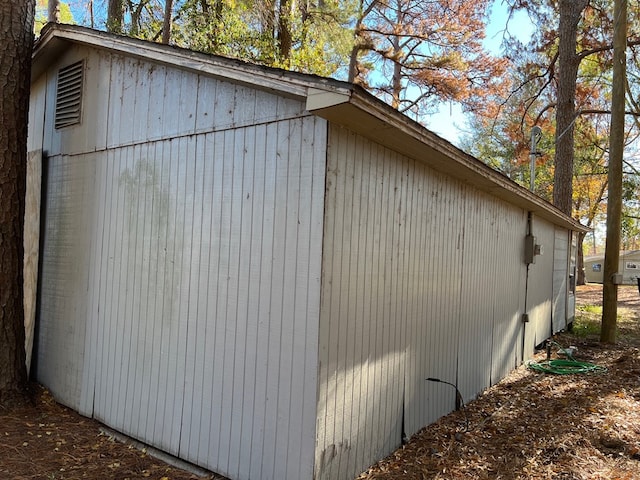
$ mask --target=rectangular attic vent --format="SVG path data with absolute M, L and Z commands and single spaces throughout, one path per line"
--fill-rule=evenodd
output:
M 58 70 L 55 115 L 55 128 L 58 129 L 80 123 L 81 115 L 81 104 L 83 84 L 83 78 L 84 62 L 81 61 Z

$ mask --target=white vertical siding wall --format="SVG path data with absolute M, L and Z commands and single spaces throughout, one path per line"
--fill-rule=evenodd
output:
M 466 400 L 496 381 L 520 362 L 525 271 L 523 252 L 527 223 L 527 213 L 490 197 L 348 131 L 331 126 L 328 158 L 320 337 L 320 364 L 316 464 L 316 479 L 349 479 L 399 446 L 403 433 L 410 435 L 454 408 L 455 393 L 450 386 L 425 381 L 428 376 L 459 384 Z
M 528 358 L 534 354 L 534 347 L 552 335 L 553 283 L 555 228 L 551 223 L 534 216 L 532 220 L 532 232 L 536 239 L 536 243 L 542 246 L 543 254 L 535 256 L 535 263 L 529 265 L 527 288 L 527 309 L 529 316 L 529 321 L 525 327 L 525 344 L 524 359 Z
M 111 86 L 101 91 L 86 87 L 97 109 L 85 112 L 79 131 L 100 132 L 94 151 L 79 154 L 87 145 L 72 142 L 76 134 L 56 130 L 47 122 L 44 147 L 53 153 L 50 159 L 39 346 L 39 378 L 61 401 L 126 433 L 186 459 L 236 479 L 309 479 L 313 476 L 318 336 L 326 135 L 326 121 L 305 115 L 301 103 L 205 77 L 96 52 L 87 59 L 89 86 L 109 77 Z
M 567 327 L 568 276 L 569 264 L 569 249 L 570 243 L 569 238 L 569 232 L 565 229 L 555 226 L 554 251 L 553 282 L 553 309 L 552 313 L 553 323 L 553 333 L 557 332 Z
M 35 350 L 37 355 L 36 378 L 46 386 L 55 386 L 56 397 L 64 404 L 78 407 L 82 388 L 82 370 L 86 352 L 85 337 L 88 307 L 88 282 L 90 277 L 89 258 L 92 240 L 91 230 L 86 226 L 92 223 L 95 202 L 90 198 L 94 191 L 95 165 L 86 162 L 83 158 L 63 156 L 55 161 L 56 167 L 47 172 L 48 177 L 47 194 L 43 201 L 49 214 L 44 230 L 40 232 L 43 238 L 41 281 L 39 321 L 36 327 L 37 336 Z

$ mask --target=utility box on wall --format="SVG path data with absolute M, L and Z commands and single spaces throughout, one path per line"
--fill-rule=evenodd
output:
M 536 243 L 536 237 L 530 234 L 525 237 L 525 264 L 535 264 L 535 257 L 543 253 L 542 245 Z

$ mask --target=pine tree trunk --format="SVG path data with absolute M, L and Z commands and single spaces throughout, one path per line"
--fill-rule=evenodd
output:
M 35 0 L 3 0 L 0 4 L 0 40 L 4 46 L 0 51 L 0 95 L 2 99 L 0 110 L 0 405 L 7 405 L 20 401 L 26 392 L 27 380 L 25 361 L 25 342 L 23 299 L 23 234 L 27 147 L 27 128 L 29 101 L 31 52 L 33 44 L 33 27 Z
M 172 15 L 173 5 L 173 0 L 165 0 L 165 8 L 163 26 L 162 34 L 162 38 L 161 42 L 164 44 L 169 44 L 170 39 L 171 35 Z
M 122 33 L 123 25 L 123 0 L 108 0 L 107 19 L 107 30 L 113 33 Z
M 292 45 L 292 37 L 290 17 L 291 16 L 289 0 L 280 0 L 278 20 L 278 36 L 277 34 L 279 61 L 287 68 L 290 66 L 290 61 Z
M 588 4 L 588 0 L 560 0 L 559 5 L 560 14 L 559 27 L 558 74 L 558 86 L 556 116 L 556 145 L 554 179 L 553 204 L 569 216 L 572 212 L 572 189 L 574 154 L 574 138 L 575 100 L 577 76 L 580 58 L 576 52 L 577 38 L 577 28 L 583 11 Z
M 48 22 L 59 23 L 60 21 L 60 9 L 59 0 L 49 0 L 48 5 Z

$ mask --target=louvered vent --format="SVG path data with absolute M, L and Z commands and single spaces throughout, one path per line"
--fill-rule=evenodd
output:
M 55 128 L 58 129 L 80 123 L 83 79 L 83 72 L 84 62 L 80 61 L 59 70 L 58 74 L 56 103 L 55 116 Z

